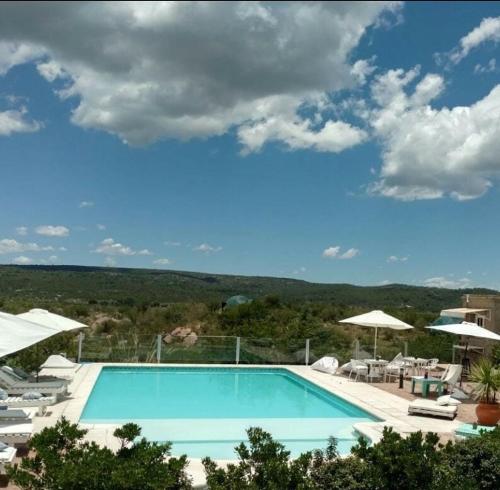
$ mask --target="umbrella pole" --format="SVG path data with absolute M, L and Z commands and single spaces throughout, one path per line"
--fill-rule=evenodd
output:
M 377 343 L 377 332 L 378 328 L 376 327 L 375 327 L 375 331 L 374 348 L 374 354 L 373 358 L 376 359 Z

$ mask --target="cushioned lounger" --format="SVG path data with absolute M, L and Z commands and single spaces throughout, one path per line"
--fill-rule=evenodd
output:
M 408 413 L 411 414 L 426 415 L 438 417 L 443 417 L 452 419 L 456 416 L 457 412 L 457 406 L 442 405 L 438 405 L 434 400 L 422 399 L 417 399 L 410 402 L 408 409 Z

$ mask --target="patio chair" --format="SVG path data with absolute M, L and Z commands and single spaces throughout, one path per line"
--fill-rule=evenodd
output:
M 330 374 L 335 374 L 337 370 L 339 365 L 338 361 L 335 357 L 325 356 L 315 362 L 311 365 L 311 369 L 325 373 Z
M 10 374 L 11 376 L 19 381 L 31 382 L 32 383 L 59 381 L 67 384 L 71 383 L 69 379 L 65 379 L 52 375 L 42 375 L 41 372 L 37 375 L 30 374 L 25 371 L 21 368 L 17 367 L 3 366 L 2 369 Z
M 432 375 L 432 372 L 437 368 L 439 361 L 439 359 L 437 358 L 431 358 L 433 359 L 429 359 L 427 364 L 424 368 L 424 369 L 427 373 Z
M 10 372 L 9 372 L 4 365 L 0 370 L 0 387 L 6 390 L 9 395 L 21 395 L 28 392 L 38 392 L 47 395 L 62 395 L 67 393 L 67 381 L 57 380 L 59 381 L 51 381 L 31 382 L 23 380 L 20 380 Z
M 450 364 L 445 372 L 442 378 L 442 382 L 445 386 L 448 391 L 454 389 L 459 383 L 461 379 L 462 372 L 463 366 L 460 364 Z
M 355 359 L 351 359 L 350 363 L 350 367 L 349 378 L 350 380 L 352 375 L 354 372 L 355 376 L 354 381 L 357 381 L 358 377 L 364 375 L 365 379 L 368 374 L 368 366 L 363 362 Z
M 37 408 L 37 414 L 41 416 L 46 412 L 46 407 L 52 405 L 56 402 L 56 396 L 43 396 L 37 399 L 27 399 L 20 396 L 12 396 L 4 399 L 0 399 L 0 414 L 4 406 L 5 407 L 10 408 Z
M 400 351 L 393 359 L 390 363 L 385 366 L 384 375 L 385 373 L 385 380 L 387 383 L 387 378 L 394 377 L 397 379 L 399 377 L 401 366 L 402 368 L 404 363 L 402 354 Z

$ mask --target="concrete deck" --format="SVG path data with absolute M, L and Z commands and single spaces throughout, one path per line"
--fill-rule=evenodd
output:
M 382 420 L 381 422 L 370 422 L 355 424 L 356 430 L 376 442 L 380 439 L 384 426 L 392 427 L 401 434 L 419 431 L 451 435 L 461 422 L 434 418 L 408 415 L 408 400 L 381 390 L 367 383 L 351 381 L 341 376 L 334 376 L 314 371 L 308 366 L 284 366 L 240 365 L 239 368 L 283 368 L 358 406 Z M 46 416 L 33 418 L 34 431 L 39 432 L 45 427 L 54 425 L 59 418 L 63 416 L 73 423 L 78 423 L 88 398 L 103 366 L 115 365 L 120 366 L 128 366 L 125 364 L 96 363 L 84 365 L 77 371 L 69 389 L 70 394 L 67 398 L 48 408 Z M 117 425 L 113 424 L 79 424 L 88 430 L 87 438 L 115 450 L 119 447 L 117 441 L 112 435 Z M 200 459 L 190 459 L 188 470 L 196 487 L 204 487 L 205 477 Z M 153 364 L 127 364 L 131 367 L 147 366 L 156 367 L 163 365 Z M 214 364 L 207 365 L 196 364 L 191 367 L 218 367 Z M 166 364 L 165 367 L 186 367 L 186 365 Z M 237 366 L 221 365 L 219 367 L 233 368 Z

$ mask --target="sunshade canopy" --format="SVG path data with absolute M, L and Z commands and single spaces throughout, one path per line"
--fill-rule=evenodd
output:
M 437 325 L 426 327 L 426 328 L 453 334 L 458 335 L 488 339 L 500 341 L 500 336 L 494 332 L 479 326 L 477 324 L 468 322 L 463 322 L 461 323 L 450 324 L 444 325 Z
M 59 330 L 35 323 L 11 314 L 0 312 L 0 357 L 8 355 L 28 347 L 56 334 L 59 333 Z
M 38 324 L 53 328 L 59 331 L 67 331 L 86 327 L 88 326 L 69 318 L 50 312 L 46 310 L 37 308 L 21 314 L 17 315 L 20 318 L 34 322 Z
M 340 321 L 340 323 L 347 323 L 366 327 L 379 328 L 388 328 L 396 330 L 401 330 L 412 329 L 412 326 L 392 316 L 387 314 L 380 310 L 374 310 L 370 312 L 345 319 Z

